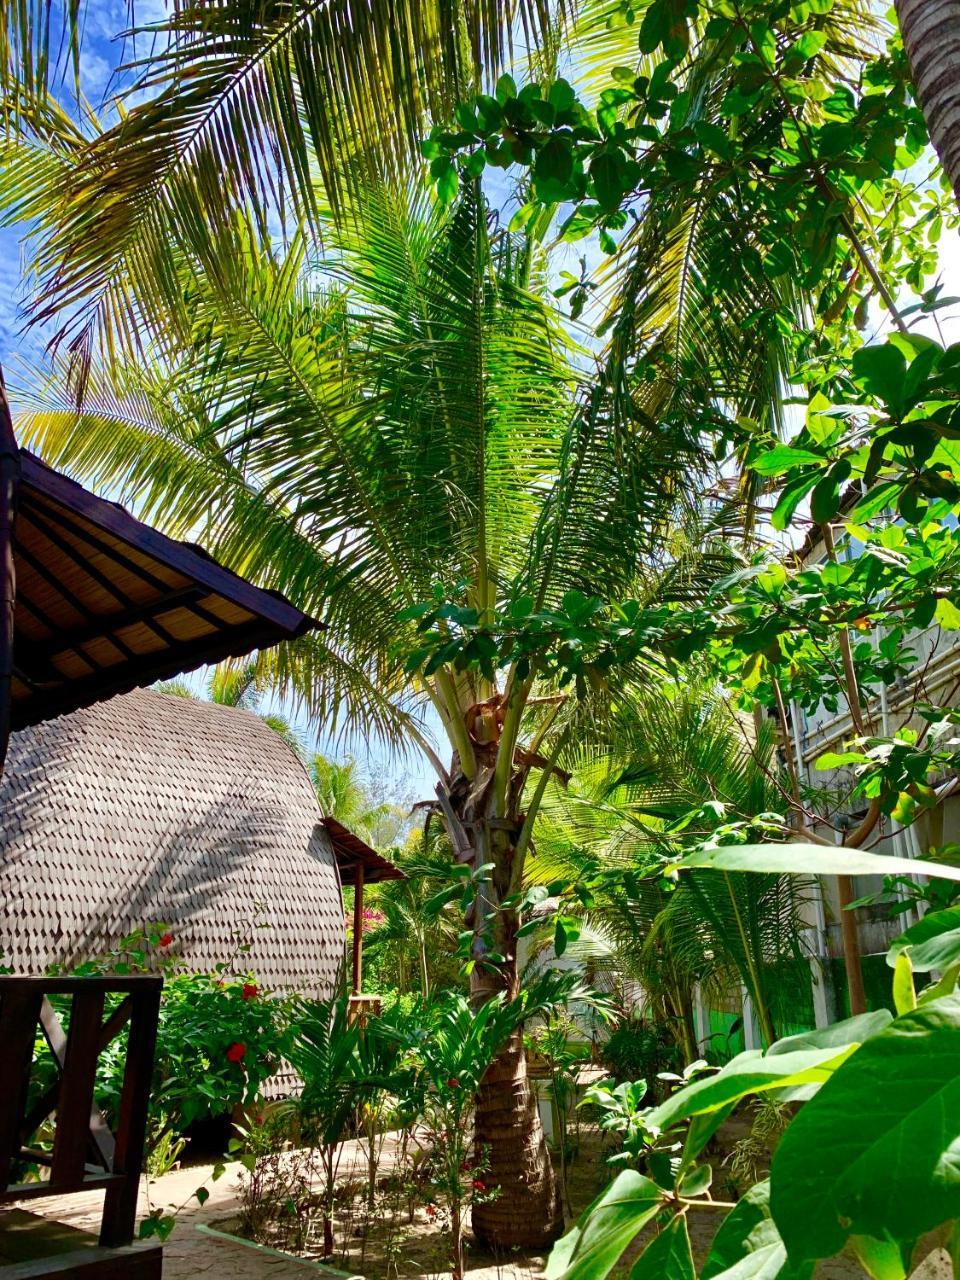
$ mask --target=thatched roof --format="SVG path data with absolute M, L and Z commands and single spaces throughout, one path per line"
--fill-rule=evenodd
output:
M 313 788 L 299 760 L 278 734 L 249 712 L 138 690 L 13 734 L 0 794 L 0 949 L 3 961 L 21 972 L 39 972 L 52 963 L 70 964 L 101 952 L 139 924 L 170 921 L 177 952 L 198 969 L 207 969 L 235 954 L 238 943 L 249 942 L 252 950 L 237 961 L 268 986 L 328 991 L 344 954 L 344 915 L 334 853 Z

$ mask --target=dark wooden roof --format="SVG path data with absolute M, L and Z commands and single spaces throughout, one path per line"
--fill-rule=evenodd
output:
M 406 878 L 402 870 L 385 858 L 332 817 L 323 817 L 321 821 L 332 841 L 342 883 L 351 886 L 356 883 L 356 868 L 362 865 L 364 884 L 370 884 L 388 880 L 398 880 Z
M 291 639 L 322 625 L 306 616 L 279 594 L 258 588 L 216 562 L 198 546 L 173 540 L 143 524 L 121 507 L 96 496 L 26 451 L 19 451 L 20 477 L 15 533 L 16 600 L 11 725 L 19 729 L 156 680 Z

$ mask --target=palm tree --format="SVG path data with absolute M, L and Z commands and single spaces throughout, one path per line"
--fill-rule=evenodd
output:
M 134 502 L 141 513 L 204 542 L 214 554 L 325 618 L 329 631 L 258 659 L 258 676 L 288 687 L 324 722 L 424 749 L 437 771 L 439 808 L 459 860 L 494 869 L 476 895 L 472 981 L 476 998 L 517 991 L 516 911 L 498 909 L 521 882 L 541 787 L 523 795 L 531 771 L 547 776 L 578 703 L 515 666 L 501 682 L 487 666 L 458 670 L 452 658 L 423 674 L 407 667 L 419 633 L 399 610 L 433 599 L 437 584 L 477 617 L 502 615 L 511 601 L 535 600 L 543 608 L 575 610 L 587 594 L 642 595 L 665 564 L 678 574 L 674 544 L 666 548 L 666 525 L 700 468 L 696 449 L 678 430 L 662 431 L 618 389 L 615 409 L 604 367 L 595 375 L 564 333 L 545 291 L 547 264 L 536 238 L 502 232 L 473 188 L 449 212 L 375 188 L 339 231 L 332 227 L 322 274 L 307 260 L 303 240 L 278 253 L 235 226 L 219 247 L 216 272 L 195 261 L 180 263 L 194 325 L 191 346 L 163 362 L 126 361 L 118 371 L 92 366 L 87 397 L 78 413 L 60 382 L 27 390 L 18 429 L 49 457 Z M 477 1140 L 491 1151 L 491 1179 L 503 1195 L 477 1208 L 477 1230 L 501 1244 L 544 1244 L 558 1225 L 552 1176 L 518 1033 L 489 1073 L 477 1101 Z M 430 706 L 448 740 L 446 753 L 430 743 L 424 719 Z
M 109 123 L 88 136 L 80 159 L 58 175 L 60 195 L 54 233 L 38 256 L 34 315 L 59 314 L 59 339 L 85 365 L 93 352 L 130 339 L 131 310 L 163 295 L 166 305 L 176 301 L 169 289 L 184 244 L 212 251 L 235 206 L 248 210 L 259 225 L 303 219 L 316 235 L 324 213 L 343 211 L 352 177 L 407 173 L 429 120 L 451 118 L 457 101 L 494 83 L 520 42 L 529 50 L 528 66 L 546 69 L 566 18 L 566 0 L 376 0 L 358 5 L 345 0 L 215 0 L 211 3 L 171 6 L 165 18 L 137 29 L 135 4 L 130 5 L 134 30 L 116 33 L 123 63 L 111 85 L 123 108 L 105 103 Z M 92 115 L 79 87 L 84 25 L 80 0 L 0 0 L 0 88 L 6 95 L 5 128 L 31 123 L 44 130 L 66 100 L 75 119 Z
M 315 752 L 309 764 L 309 772 L 319 801 L 325 815 L 334 818 L 365 839 L 379 847 L 389 842 L 388 836 L 391 828 L 396 828 L 403 817 L 402 810 L 388 801 L 377 801 L 360 775 L 357 763 L 352 757 L 340 762 Z
M 390 857 L 405 873 L 406 879 L 385 882 L 376 887 L 371 903 L 381 918 L 364 938 L 365 956 L 379 964 L 381 974 L 386 970 L 388 985 L 407 991 L 418 984 L 424 998 L 429 998 L 432 989 L 448 989 L 463 983 L 455 957 L 458 929 L 455 909 L 445 899 L 444 891 L 450 887 L 452 852 L 444 834 L 429 825 L 424 832 L 411 833 L 405 849 L 393 849 Z
M 916 90 L 918 102 L 923 112 L 933 145 L 960 202 L 960 0 L 895 0 L 895 7 Z
M 681 689 L 640 690 L 611 733 L 609 747 L 566 760 L 577 780 L 568 793 L 556 792 L 543 809 L 537 835 L 537 877 L 545 881 L 555 876 L 599 883 L 594 904 L 585 914 L 594 934 L 583 949 L 585 957 L 613 965 L 640 982 L 688 1058 L 695 1049 L 692 1000 L 696 984 L 719 995 L 741 986 L 749 992 L 765 1042 L 776 1039 L 770 963 L 801 955 L 806 885 L 790 877 L 687 873 L 672 891 L 648 873 L 658 854 L 676 855 L 686 844 L 708 835 L 709 826 L 697 820 L 675 833 L 671 828 L 709 804 L 729 822 L 782 808 L 784 791 L 769 721 L 759 729 L 741 723 L 732 708 L 695 684 Z

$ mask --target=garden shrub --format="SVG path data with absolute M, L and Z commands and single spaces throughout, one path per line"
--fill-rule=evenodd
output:
M 171 1167 L 183 1145 L 177 1142 L 194 1123 L 233 1114 L 239 1107 L 250 1107 L 261 1096 L 264 1083 L 277 1071 L 283 1059 L 293 1000 L 262 991 L 252 975 L 236 975 L 226 963 L 207 975 L 181 971 L 175 952 L 175 936 L 166 925 L 153 925 L 124 937 L 110 953 L 75 966 L 70 972 L 80 976 L 164 972 L 165 980 L 159 1016 L 153 1083 L 150 1096 L 147 1161 L 156 1153 L 162 1170 Z M 96 1086 L 97 1101 L 111 1126 L 117 1119 L 128 1033 L 126 1029 L 100 1054 Z M 40 1091 L 52 1080 L 55 1067 L 47 1044 L 40 1036 L 35 1052 L 32 1088 Z M 121 1002 L 118 996 L 108 1006 L 108 1011 Z M 54 1001 L 64 1017 L 63 1002 Z
M 653 1083 L 661 1072 L 676 1072 L 683 1066 L 679 1051 L 667 1028 L 639 1017 L 629 1017 L 622 1020 L 613 1030 L 601 1050 L 601 1060 L 617 1082 L 630 1081 L 642 1078 Z

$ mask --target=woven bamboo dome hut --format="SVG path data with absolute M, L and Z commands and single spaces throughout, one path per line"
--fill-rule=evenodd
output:
M 344 954 L 344 916 L 334 843 L 324 824 L 316 796 L 300 760 L 279 735 L 253 713 L 139 689 L 13 733 L 0 790 L 0 947 L 3 962 L 18 972 L 41 972 L 51 964 L 68 965 L 108 951 L 119 938 L 148 922 L 169 921 L 178 956 L 201 972 L 236 956 L 239 970 L 251 969 L 266 986 L 329 994 Z
M 258 587 L 213 560 L 202 548 L 164 536 L 19 448 L 0 372 L 0 776 L 13 730 L 22 730 L 0 794 L 0 945 L 19 972 L 0 975 L 0 1207 L 38 1195 L 58 1197 L 104 1188 L 100 1238 L 16 1210 L 0 1209 L 0 1268 L 12 1261 L 18 1275 L 160 1278 L 163 1245 L 133 1242 L 162 984 L 158 976 L 40 977 L 34 970 L 102 950 L 148 916 L 177 918 L 182 952 L 197 966 L 225 959 L 250 928 L 250 958 L 269 981 L 328 987 L 340 961 L 344 923 L 332 843 L 318 823 L 313 790 L 263 726 L 234 717 L 227 726 L 222 709 L 176 707 L 141 686 L 199 666 L 296 639 L 323 627 L 278 593 Z M 95 1105 L 96 1058 L 110 1046 L 120 1053 L 124 1080 L 114 1133 Z M 29 1090 L 37 1035 L 46 1037 L 57 1077 L 37 1100 Z M 259 945 L 259 895 L 285 907 L 271 945 Z M 49 1181 L 21 1185 L 17 1179 L 23 1159 L 50 1164 Z M 55 1116 L 52 1154 L 36 1153 L 29 1140 Z M 66 1032 L 50 996 L 69 1003 Z M 104 1023 L 107 998 L 119 1000 Z

